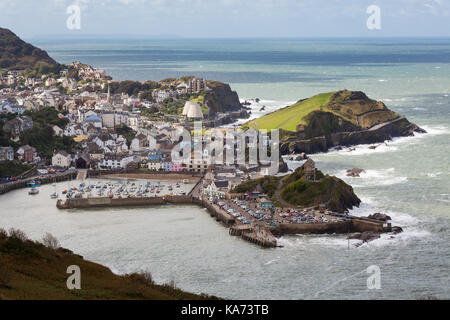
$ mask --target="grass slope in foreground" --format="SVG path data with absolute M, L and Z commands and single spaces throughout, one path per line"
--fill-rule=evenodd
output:
M 88 261 L 66 249 L 52 249 L 38 242 L 28 240 L 22 231 L 12 229 L 8 235 L 4 230 L 0 229 L 0 299 L 27 300 L 144 300 L 188 300 L 215 299 L 204 295 L 197 295 L 181 291 L 172 285 L 160 285 L 154 284 L 149 274 L 134 274 L 121 276 L 113 274 L 109 269 L 101 265 Z M 66 273 L 67 267 L 75 264 L 81 268 L 81 290 L 68 290 L 65 283 L 70 275 Z

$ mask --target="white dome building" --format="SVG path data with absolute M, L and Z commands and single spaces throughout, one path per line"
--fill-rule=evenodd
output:
M 200 105 L 197 104 L 191 101 L 187 101 L 184 107 L 183 112 L 182 114 L 188 118 L 193 119 L 203 119 L 203 114 Z

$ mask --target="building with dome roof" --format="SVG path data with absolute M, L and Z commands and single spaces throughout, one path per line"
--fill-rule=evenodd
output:
M 182 114 L 188 118 L 188 119 L 199 120 L 203 119 L 203 113 L 201 109 L 200 105 L 191 101 L 187 101 L 184 107 L 183 112 Z

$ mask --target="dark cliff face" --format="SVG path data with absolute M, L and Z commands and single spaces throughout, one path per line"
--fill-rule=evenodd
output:
M 322 152 L 326 152 L 331 148 L 340 146 L 345 147 L 353 146 L 363 144 L 369 144 L 382 143 L 396 137 L 412 136 L 416 133 L 425 133 L 427 132 L 414 124 L 409 122 L 405 117 L 396 121 L 386 125 L 376 130 L 355 130 L 355 128 L 349 127 L 348 130 L 332 132 L 325 135 L 312 137 L 306 137 L 298 133 L 293 133 L 286 135 L 280 143 L 280 153 L 284 155 L 289 154 L 294 154 L 303 153 L 312 154 Z
M 211 115 L 214 115 L 216 113 L 223 113 L 230 112 L 239 111 L 243 109 L 243 105 L 240 103 L 238 94 L 234 91 L 232 91 L 230 85 L 219 82 L 214 82 L 210 81 L 206 84 L 211 90 L 205 97 L 205 102 L 209 109 Z
M 35 67 L 39 65 L 44 65 L 48 67 L 54 67 L 60 65 L 54 60 L 44 51 L 30 44 L 23 41 L 8 29 L 0 28 L 0 68 L 6 68 L 10 70 L 22 70 Z
M 304 128 L 304 132 L 305 138 L 311 138 L 323 136 L 327 137 L 333 133 L 342 132 L 348 132 L 357 131 L 361 129 L 359 127 L 329 112 L 315 111 L 307 116 L 308 125 Z
M 352 209 L 356 206 L 357 208 L 361 204 L 361 200 L 359 198 L 354 192 L 353 187 L 347 184 L 343 180 L 333 177 L 335 183 L 335 188 L 333 197 L 330 201 L 327 206 L 329 210 L 336 212 L 342 213 L 348 211 L 346 210 Z

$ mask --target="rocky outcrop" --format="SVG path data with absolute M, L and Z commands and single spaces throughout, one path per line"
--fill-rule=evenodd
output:
M 232 91 L 229 85 L 221 82 L 213 81 L 208 81 L 207 85 L 211 90 L 206 94 L 205 99 L 205 103 L 209 109 L 209 115 L 213 116 L 217 113 L 224 113 L 231 112 L 240 111 L 245 108 L 240 102 L 238 94 L 234 91 Z
M 385 214 L 379 213 L 374 213 L 376 214 L 369 215 L 368 218 L 380 221 L 388 221 L 392 220 L 391 217 Z
M 335 181 L 334 190 L 332 190 L 332 196 L 330 200 L 327 204 L 327 208 L 332 211 L 335 212 L 343 213 L 355 207 L 359 207 L 361 201 L 358 196 L 354 192 L 353 187 L 347 184 L 343 180 L 333 177 L 334 181 Z
M 283 179 L 278 193 L 282 200 L 294 206 L 303 206 L 307 207 L 325 205 L 326 208 L 334 212 L 344 213 L 351 209 L 360 205 L 361 201 L 354 192 L 353 188 L 342 180 L 333 176 L 325 175 L 317 169 L 315 173 L 316 182 L 310 181 L 313 179 L 310 172 L 303 166 L 295 170 L 295 172 Z
M 392 226 L 392 233 L 394 234 L 398 234 L 403 233 L 403 229 L 402 228 L 398 226 L 394 226 L 393 228 Z
M 289 169 L 287 164 L 282 157 L 280 157 L 279 166 L 279 173 L 286 173 L 290 170 Z
M 368 231 L 369 232 L 357 233 L 356 233 L 348 237 L 348 239 L 355 240 L 361 240 L 363 244 L 364 243 L 368 242 L 373 241 L 380 238 L 380 233 Z
M 307 157 L 306 153 L 302 153 L 294 159 L 296 160 L 294 161 L 301 161 L 306 160 L 308 159 L 308 155 Z
M 352 177 L 360 177 L 361 173 L 365 173 L 365 170 L 357 168 L 355 168 L 347 170 L 347 176 Z

